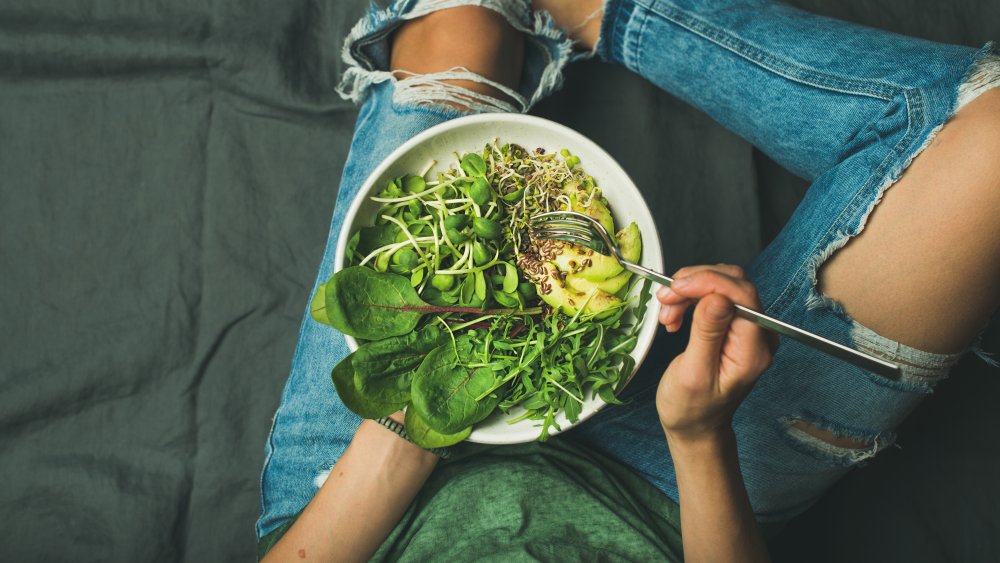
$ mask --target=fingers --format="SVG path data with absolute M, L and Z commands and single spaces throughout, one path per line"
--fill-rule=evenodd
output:
M 696 306 L 691 329 L 691 334 L 685 354 L 700 365 L 709 366 L 708 373 L 717 373 L 720 362 L 720 356 L 722 347 L 729 330 L 734 314 L 733 302 L 725 296 L 717 293 L 712 293 L 700 300 Z
M 710 293 L 720 293 L 729 297 L 731 301 L 755 308 L 759 307 L 756 290 L 751 283 L 746 280 L 746 274 L 740 266 L 720 264 L 712 266 L 693 266 L 680 269 L 674 275 L 675 282 L 671 288 L 662 287 L 658 290 L 656 296 L 663 306 L 658 317 L 659 322 L 665 326 L 668 332 L 676 332 L 680 327 L 687 309 L 698 299 Z

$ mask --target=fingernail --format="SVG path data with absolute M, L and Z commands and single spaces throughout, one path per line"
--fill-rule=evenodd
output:
M 656 293 L 657 297 L 660 301 L 667 299 L 671 292 L 670 288 L 664 286 L 659 288 Z
M 683 277 L 674 280 L 671 287 L 681 289 L 690 284 L 690 279 L 687 277 Z

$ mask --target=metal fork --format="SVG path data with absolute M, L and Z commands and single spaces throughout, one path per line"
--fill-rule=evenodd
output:
M 599 222 L 584 214 L 568 211 L 558 211 L 539 214 L 531 217 L 531 229 L 533 234 L 540 238 L 564 241 L 584 246 L 602 254 L 615 257 L 626 270 L 669 287 L 674 281 L 669 277 L 624 259 L 615 240 Z M 761 326 L 869 371 L 894 380 L 900 377 L 900 367 L 895 364 L 850 348 L 744 306 L 736 304 L 736 316 L 752 321 Z

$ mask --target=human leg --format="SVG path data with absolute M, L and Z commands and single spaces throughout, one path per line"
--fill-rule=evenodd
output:
M 992 204 L 999 190 L 990 161 L 974 158 L 973 146 L 990 151 L 992 93 L 977 102 L 967 101 L 1000 81 L 995 54 L 897 36 L 815 16 L 768 2 L 627 0 L 607 2 L 598 51 L 699 107 L 813 183 L 802 204 L 774 243 L 748 268 L 767 312 L 843 343 L 902 362 L 905 375 L 894 382 L 831 359 L 796 342 L 786 342 L 735 419 L 745 480 L 759 518 L 778 522 L 802 510 L 841 475 L 894 440 L 893 430 L 947 372 L 996 305 L 995 289 L 1000 258 L 995 250 L 996 206 Z M 608 409 L 576 434 L 632 465 L 673 497 L 677 489 L 651 400 L 641 396 L 627 409 Z M 928 237 L 896 236 L 894 249 L 886 239 L 917 226 L 915 219 L 957 182 L 963 193 L 947 207 L 963 228 L 953 228 L 946 239 L 954 246 L 962 238 L 976 251 L 944 255 L 948 246 Z M 941 260 L 964 273 L 949 280 L 939 309 L 925 305 L 927 278 L 905 279 L 910 272 L 882 268 L 878 294 L 858 272 L 861 264 L 873 271 L 886 264 L 884 254 L 907 252 L 894 267 L 940 272 Z M 948 315 L 946 335 L 929 330 L 905 332 L 926 320 L 929 308 L 937 321 Z M 842 269 L 832 260 L 846 244 L 857 247 Z M 889 316 L 893 322 L 871 329 L 864 325 Z M 951 184 L 921 172 L 921 168 L 946 175 Z M 927 244 L 940 244 L 937 254 L 921 255 Z M 893 304 L 891 311 L 871 307 L 872 302 Z M 977 200 L 987 209 L 970 209 Z M 963 102 L 969 104 L 951 119 Z
M 340 87 L 344 95 L 363 103 L 355 128 L 353 141 L 341 180 L 326 248 L 312 292 L 331 275 L 337 241 L 348 208 L 370 171 L 397 146 L 423 130 L 466 113 L 503 110 L 523 111 L 558 84 L 561 67 L 566 62 L 566 42 L 556 30 L 533 22 L 524 2 L 482 2 L 488 9 L 455 7 L 476 2 L 438 1 L 398 2 L 384 11 L 374 11 L 359 23 L 348 39 L 345 54 L 351 64 Z M 265 462 L 261 480 L 261 515 L 256 526 L 259 539 L 299 512 L 315 494 L 326 473 L 345 450 L 361 420 L 341 403 L 329 378 L 332 367 L 349 353 L 342 334 L 312 320 L 306 310 L 289 376 L 265 449 Z M 478 29 L 475 49 L 450 49 L 447 43 L 436 44 L 420 40 L 422 35 L 450 34 L 456 25 L 461 29 Z M 493 55 L 507 48 L 518 52 L 520 41 L 527 43 L 522 56 L 500 59 Z M 419 61 L 409 56 L 419 52 Z

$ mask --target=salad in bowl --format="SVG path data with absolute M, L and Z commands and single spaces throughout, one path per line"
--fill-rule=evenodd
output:
M 536 238 L 529 227 L 532 216 L 549 211 L 568 210 L 590 215 L 616 236 L 624 257 L 654 267 L 662 266 L 655 226 L 637 189 L 606 152 L 576 132 L 537 117 L 501 114 L 461 118 L 430 129 L 401 146 L 370 176 L 348 213 L 341 237 L 333 276 L 319 287 L 311 304 L 312 317 L 345 333 L 353 353 L 332 367 L 333 383 L 346 406 L 364 418 L 378 418 L 405 408 L 407 432 L 417 444 L 433 449 L 466 440 L 488 443 L 512 443 L 545 438 L 582 421 L 616 398 L 648 351 L 655 329 L 655 300 L 651 300 L 649 282 L 632 277 L 614 258 L 571 243 Z

